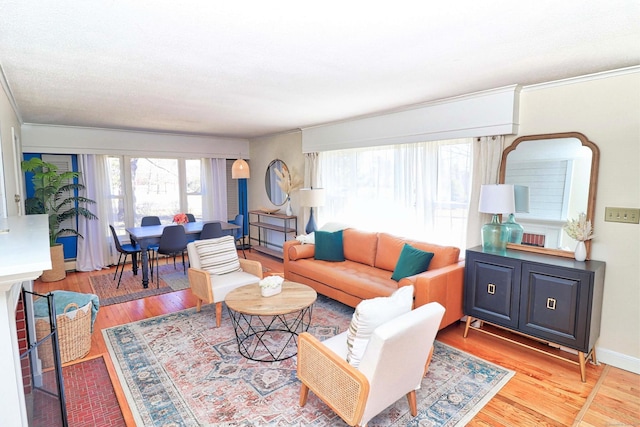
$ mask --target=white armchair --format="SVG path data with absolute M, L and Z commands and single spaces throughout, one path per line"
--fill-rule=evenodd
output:
M 228 292 L 241 286 L 258 283 L 263 277 L 263 270 L 260 262 L 241 258 L 237 258 L 242 271 L 235 271 L 223 274 L 215 274 L 202 269 L 202 265 L 195 242 L 191 242 L 187 246 L 190 267 L 188 273 L 191 291 L 198 299 L 195 309 L 199 312 L 203 303 L 208 304 L 215 303 L 216 317 L 216 326 L 219 327 L 221 323 L 222 309 L 222 304 Z M 235 252 L 235 245 L 233 245 L 233 237 L 227 236 L 225 237 L 231 241 Z
M 417 416 L 416 391 L 420 386 L 429 364 L 437 331 L 445 310 L 439 303 L 434 302 L 419 307 L 407 313 L 393 319 L 376 328 L 368 343 L 359 367 L 355 368 L 346 361 L 347 353 L 347 331 L 322 342 L 308 333 L 302 333 L 299 337 L 297 374 L 302 383 L 300 395 L 300 406 L 305 406 L 310 389 L 350 426 L 365 426 L 374 417 L 403 396 L 407 396 L 412 416 Z

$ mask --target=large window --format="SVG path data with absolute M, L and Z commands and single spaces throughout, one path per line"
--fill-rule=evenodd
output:
M 202 218 L 202 167 L 200 159 L 185 159 L 121 157 L 108 157 L 111 205 L 117 227 L 122 232 L 127 225 L 139 225 L 143 216 L 159 216 L 163 223 L 170 223 L 176 213 L 184 212 L 193 213 L 197 220 Z
M 464 139 L 334 151 L 320 153 L 320 177 L 326 193 L 326 204 L 319 210 L 320 224 L 334 221 L 348 224 L 360 229 L 382 231 L 430 242 L 465 247 L 466 225 L 470 189 L 471 163 L 471 140 Z

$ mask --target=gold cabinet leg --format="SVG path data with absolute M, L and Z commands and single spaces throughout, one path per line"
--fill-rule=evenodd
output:
M 467 318 L 464 332 L 463 337 L 464 338 L 466 338 L 468 336 L 468 332 L 470 327 L 470 325 L 473 319 L 471 316 L 467 316 Z
M 578 352 L 580 369 L 581 378 L 582 382 L 586 382 L 586 365 L 585 354 L 580 351 Z
M 595 345 L 591 351 L 591 358 L 592 362 L 594 365 L 598 365 L 596 354 L 596 350 Z

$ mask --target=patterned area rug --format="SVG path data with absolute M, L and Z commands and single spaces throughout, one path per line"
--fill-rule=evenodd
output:
M 342 426 L 347 425 L 311 392 L 305 408 L 298 405 L 300 384 L 296 376 L 296 358 L 273 363 L 255 362 L 239 356 L 232 325 L 225 309 L 221 328 L 215 328 L 214 307 L 204 306 L 200 314 L 191 309 L 102 330 L 138 426 L 174 425 L 179 426 L 213 425 L 218 426 Z M 505 385 L 514 373 L 437 342 L 430 369 L 417 395 L 419 415 L 411 418 L 406 398 L 401 399 L 370 422 L 368 426 L 463 426 Z M 346 330 L 354 310 L 320 295 L 314 307 L 311 333 L 322 340 Z
M 149 281 L 149 286 L 146 290 L 142 286 L 142 276 L 140 270 L 136 276 L 130 269 L 124 271 L 119 288 L 116 289 L 118 278 L 114 278 L 114 273 L 109 273 L 101 275 L 95 275 L 89 277 L 94 294 L 98 295 L 101 306 L 105 306 L 129 301 L 146 297 L 168 293 L 189 288 L 188 276 L 184 274 L 181 263 L 177 264 L 177 269 L 175 269 L 172 262 L 164 265 L 163 261 L 159 267 L 160 283 L 156 284 L 154 274 L 154 282 Z

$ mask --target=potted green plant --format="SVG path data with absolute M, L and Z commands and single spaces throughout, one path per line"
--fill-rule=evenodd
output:
M 57 242 L 58 238 L 64 235 L 73 235 L 84 238 L 75 228 L 63 228 L 64 220 L 73 219 L 79 216 L 92 220 L 98 218 L 86 206 L 97 202 L 79 195 L 79 191 L 85 188 L 82 184 L 73 182 L 74 178 L 80 177 L 81 173 L 71 171 L 59 172 L 58 167 L 54 164 L 46 162 L 37 157 L 21 162 L 22 171 L 33 173 L 32 182 L 34 186 L 34 195 L 25 201 L 26 214 L 48 214 L 49 234 L 52 262 L 52 269 L 44 272 L 40 279 L 47 282 L 62 280 L 66 275 L 64 260 L 63 245 Z

